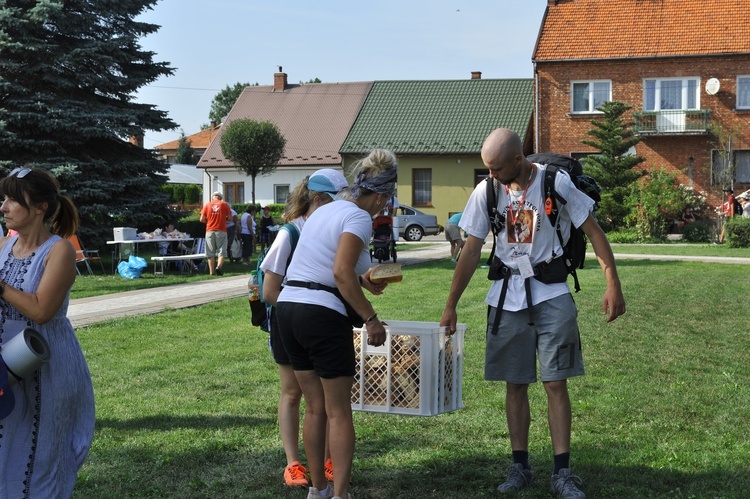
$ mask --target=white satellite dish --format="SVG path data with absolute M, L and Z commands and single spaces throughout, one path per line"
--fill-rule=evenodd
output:
M 705 89 L 706 91 L 709 95 L 714 95 L 719 91 L 720 87 L 720 83 L 718 79 L 716 78 L 710 78 L 706 83 Z

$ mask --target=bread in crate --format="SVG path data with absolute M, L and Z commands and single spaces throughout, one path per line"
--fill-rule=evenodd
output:
M 357 366 L 352 394 L 352 406 L 354 410 L 414 415 L 433 415 L 452 411 L 463 407 L 461 396 L 464 324 L 460 324 L 456 333 L 450 336 L 436 323 L 384 320 L 388 334 L 385 345 L 377 347 L 367 344 L 366 328 L 354 330 L 354 343 Z

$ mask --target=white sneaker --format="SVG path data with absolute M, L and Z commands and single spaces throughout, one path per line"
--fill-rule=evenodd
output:
M 310 487 L 308 494 L 307 499 L 327 499 L 332 498 L 333 493 L 333 489 L 329 484 L 326 488 L 321 491 L 314 487 Z

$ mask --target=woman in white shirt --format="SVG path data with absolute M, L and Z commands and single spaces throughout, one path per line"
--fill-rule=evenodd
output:
M 329 425 L 329 447 L 336 476 L 333 497 L 347 498 L 353 457 L 355 439 L 351 407 L 351 392 L 355 371 L 355 356 L 352 335 L 352 325 L 343 299 L 367 326 L 368 342 L 377 346 L 385 344 L 386 330 L 362 290 L 362 286 L 374 294 L 380 294 L 385 286 L 373 284 L 369 279 L 370 270 L 369 245 L 372 229 L 372 217 L 381 212 L 395 191 L 397 176 L 397 160 L 392 152 L 376 148 L 356 166 L 351 200 L 338 200 L 318 208 L 307 221 L 287 272 L 287 281 L 279 296 L 277 304 L 279 326 L 283 343 L 306 401 L 303 437 L 312 482 L 307 499 L 330 497 L 330 488 L 323 471 L 326 419 Z

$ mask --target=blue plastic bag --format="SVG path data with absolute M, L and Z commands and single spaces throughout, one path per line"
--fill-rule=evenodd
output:
M 121 261 L 117 267 L 118 272 L 122 277 L 130 279 L 140 278 L 142 270 L 148 265 L 145 259 L 137 256 L 131 255 L 127 261 Z

